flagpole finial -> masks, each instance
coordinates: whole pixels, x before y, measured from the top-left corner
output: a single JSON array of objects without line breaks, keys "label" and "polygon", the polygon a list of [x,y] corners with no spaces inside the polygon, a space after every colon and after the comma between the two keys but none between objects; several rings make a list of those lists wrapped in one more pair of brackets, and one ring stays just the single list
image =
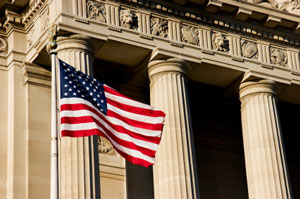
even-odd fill
[{"label": "flagpole finial", "polygon": [[48,30],[49,42],[49,46],[50,54],[55,52],[55,50],[57,47],[57,26],[56,24],[52,24],[49,28]]}]

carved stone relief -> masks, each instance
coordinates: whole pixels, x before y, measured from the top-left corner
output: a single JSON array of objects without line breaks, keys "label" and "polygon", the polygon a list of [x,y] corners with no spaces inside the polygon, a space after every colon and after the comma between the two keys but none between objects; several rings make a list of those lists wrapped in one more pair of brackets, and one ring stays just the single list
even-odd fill
[{"label": "carved stone relief", "polygon": [[214,50],[222,51],[224,52],[228,52],[229,50],[229,42],[228,37],[221,33],[213,33],[212,36],[212,45]]},{"label": "carved stone relief", "polygon": [[184,26],[181,28],[182,40],[183,41],[190,44],[197,45],[198,45],[199,41],[198,35],[199,33],[198,29],[194,27],[186,26]]},{"label": "carved stone relief", "polygon": [[121,26],[131,29],[137,29],[138,27],[138,18],[135,13],[128,9],[124,9],[120,11],[120,18]]},{"label": "carved stone relief", "polygon": [[164,19],[153,17],[151,19],[151,30],[153,35],[160,36],[164,38],[167,38],[168,36],[168,21]]},{"label": "carved stone relief", "polygon": [[284,51],[280,49],[274,48],[270,48],[271,58],[271,62],[272,64],[276,64],[284,66],[286,65],[288,61],[287,57],[287,53]]},{"label": "carved stone relief", "polygon": [[299,4],[297,0],[243,0],[252,3],[258,4],[264,6],[278,9],[284,11],[296,14],[300,14],[300,8]]},{"label": "carved stone relief", "polygon": [[49,8],[48,8],[42,13],[41,18],[41,31],[43,31],[48,28],[50,18],[49,13]]},{"label": "carved stone relief", "polygon": [[115,150],[110,142],[105,138],[101,136],[98,136],[98,152],[103,154],[110,155],[117,155],[117,154],[116,150]]},{"label": "carved stone relief", "polygon": [[105,5],[102,3],[94,1],[88,1],[87,5],[88,7],[88,17],[89,19],[93,19],[104,23],[106,22],[106,12]]},{"label": "carved stone relief", "polygon": [[242,40],[241,43],[242,51],[242,55],[247,58],[252,58],[257,59],[258,57],[258,51],[257,44],[253,42],[245,40]]},{"label": "carved stone relief", "polygon": [[2,38],[0,38],[0,53],[5,52],[8,50],[8,46],[6,40]]}]

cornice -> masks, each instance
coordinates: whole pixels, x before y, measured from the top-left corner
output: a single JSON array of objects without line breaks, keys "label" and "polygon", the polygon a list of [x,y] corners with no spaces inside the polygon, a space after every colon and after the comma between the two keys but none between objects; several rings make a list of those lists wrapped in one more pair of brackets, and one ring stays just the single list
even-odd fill
[{"label": "cornice", "polygon": [[21,65],[21,69],[23,77],[23,81],[25,85],[27,83],[30,84],[38,85],[40,86],[51,87],[51,72],[44,69],[35,64],[26,62]]},{"label": "cornice", "polygon": [[23,27],[22,19],[22,15],[10,10],[6,9],[5,11],[5,15],[6,19],[3,24],[0,24],[0,27],[6,29],[6,30],[10,29],[10,28],[15,26],[19,27]]},{"label": "cornice", "polygon": [[5,14],[4,18],[3,23],[0,23],[0,29],[4,29],[6,33],[7,32],[14,27],[23,28],[23,29],[29,26],[30,26],[30,22],[39,14],[41,10],[43,10],[47,1],[48,0],[37,0],[32,2],[26,11],[22,13],[18,13],[13,10],[16,10],[12,8],[8,8],[5,10]]},{"label": "cornice", "polygon": [[27,24],[31,22],[35,17],[35,16],[39,14],[40,10],[42,10],[43,9],[45,4],[46,4],[47,0],[37,0],[32,3],[27,11],[23,13],[23,16],[22,23],[26,25],[25,26],[27,26]]}]

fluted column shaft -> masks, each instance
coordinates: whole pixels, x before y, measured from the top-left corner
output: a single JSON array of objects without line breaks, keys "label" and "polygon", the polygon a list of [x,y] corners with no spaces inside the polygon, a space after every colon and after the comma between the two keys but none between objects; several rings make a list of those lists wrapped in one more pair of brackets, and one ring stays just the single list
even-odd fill
[{"label": "fluted column shaft", "polygon": [[[95,181],[95,173],[97,166],[94,162],[95,153],[96,153],[94,146],[93,137],[89,135],[89,137],[78,138],[62,137],[59,140],[59,191],[60,199],[91,199],[98,198],[100,194],[96,193],[99,189],[96,185]],[[80,35],[73,35],[69,37],[58,37],[58,47],[57,49],[58,57],[67,63],[73,66],[77,69],[89,75],[93,74],[92,68],[93,48],[90,40],[88,37]],[[97,175],[96,178],[100,178]]]},{"label": "fluted column shaft", "polygon": [[277,101],[277,88],[275,82],[268,80],[257,80],[242,83],[240,87],[241,112],[242,116],[242,123],[244,147],[246,166],[249,199],[292,199],[286,164],[283,143],[280,126],[276,103]]},{"label": "fluted column shaft", "polygon": [[174,199],[186,199],[199,198],[199,194],[197,178],[192,130],[188,96],[186,89],[186,80],[185,71],[186,63],[180,59],[172,58],[165,60],[157,60],[150,62],[149,69],[151,100],[151,105],[161,109],[166,113],[166,117],[161,142],[156,155],[156,159],[154,167],[154,183],[155,199],[161,199],[171,198]]}]

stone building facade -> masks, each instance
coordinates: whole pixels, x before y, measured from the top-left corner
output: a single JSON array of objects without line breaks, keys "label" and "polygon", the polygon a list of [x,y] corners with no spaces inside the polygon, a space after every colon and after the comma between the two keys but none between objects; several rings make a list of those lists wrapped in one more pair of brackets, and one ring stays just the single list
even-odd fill
[{"label": "stone building facade", "polygon": [[51,66],[48,47],[49,39],[49,27],[55,23],[57,27],[57,54],[59,58],[136,100],[161,108],[167,114],[161,143],[156,156],[156,163],[153,167],[145,168],[128,163],[117,153],[106,139],[99,137],[71,138],[59,138],[59,195],[61,199],[90,198],[139,199],[143,198],[172,199],[190,199],[194,198],[209,199],[281,199],[300,198],[299,118],[300,108],[300,4],[298,0],[83,0],[1,0],[0,7],[0,199],[31,199],[50,198],[50,174]]}]

